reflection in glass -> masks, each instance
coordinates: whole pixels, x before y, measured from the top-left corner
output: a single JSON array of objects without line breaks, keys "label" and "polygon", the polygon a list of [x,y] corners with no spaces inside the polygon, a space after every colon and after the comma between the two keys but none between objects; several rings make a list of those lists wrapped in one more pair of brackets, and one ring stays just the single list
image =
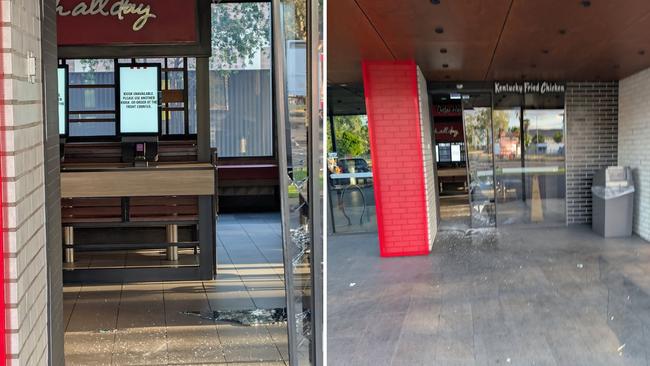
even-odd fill
[{"label": "reflection in glass", "polygon": [[376,221],[376,211],[374,197],[374,189],[372,176],[370,148],[368,132],[367,115],[349,115],[347,116],[333,116],[330,120],[333,126],[327,130],[329,143],[328,150],[328,172],[329,206],[332,222],[332,230],[336,233],[365,232],[372,232],[377,230]]},{"label": "reflection in glass", "polygon": [[[212,56],[210,60],[210,100],[211,146],[219,149],[219,157],[269,157],[274,155],[271,83],[271,3],[262,2],[218,3],[212,4]],[[190,83],[196,82],[190,75]]]},{"label": "reflection in glass", "polygon": [[529,188],[526,192],[526,201],[530,203],[530,222],[565,223],[565,155],[564,132],[564,109],[525,109],[524,114],[526,147],[525,152],[526,184]]},{"label": "reflection in glass", "polygon": [[494,146],[496,202],[498,206],[497,224],[503,224],[511,223],[525,215],[524,199],[525,195],[524,176],[522,172],[522,165],[521,154],[522,150],[521,127],[521,97],[517,95],[507,101],[516,103],[516,107],[507,106],[503,107],[495,103],[495,109],[493,113],[494,137]]},{"label": "reflection in glass", "polygon": [[492,145],[492,118],[491,97],[489,93],[484,95],[472,95],[464,96],[463,103],[463,117],[465,132],[469,181],[470,215],[472,227],[494,227],[496,211],[494,200],[493,160]]},{"label": "reflection in glass", "polygon": [[559,95],[521,94],[495,95],[495,108],[493,112],[497,215],[497,224],[562,223],[565,219],[564,123],[563,97]]}]

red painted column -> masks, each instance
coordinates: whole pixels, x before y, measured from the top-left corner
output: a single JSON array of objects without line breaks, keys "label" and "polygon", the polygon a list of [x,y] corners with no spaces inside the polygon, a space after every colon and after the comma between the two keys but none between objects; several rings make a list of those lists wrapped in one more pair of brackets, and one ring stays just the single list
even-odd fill
[{"label": "red painted column", "polygon": [[417,76],[417,65],[412,61],[363,61],[364,89],[371,147],[372,165],[375,194],[380,252],[383,257],[394,256],[423,255],[429,254],[427,204],[423,163],[423,156]]}]

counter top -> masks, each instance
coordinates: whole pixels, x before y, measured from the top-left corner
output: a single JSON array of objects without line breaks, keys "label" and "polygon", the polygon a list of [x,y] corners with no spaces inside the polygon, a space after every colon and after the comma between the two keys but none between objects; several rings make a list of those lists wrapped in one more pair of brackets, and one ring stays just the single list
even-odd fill
[{"label": "counter top", "polygon": [[183,196],[214,195],[215,187],[214,177],[215,173],[213,165],[209,163],[161,163],[145,167],[137,167],[112,164],[78,164],[67,166],[61,170],[61,194],[62,198],[85,197],[124,197],[157,196]]}]

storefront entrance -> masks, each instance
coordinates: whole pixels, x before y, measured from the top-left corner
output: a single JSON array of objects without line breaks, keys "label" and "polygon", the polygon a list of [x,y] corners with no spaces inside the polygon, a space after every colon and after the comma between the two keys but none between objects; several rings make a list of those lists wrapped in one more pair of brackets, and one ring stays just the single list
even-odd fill
[{"label": "storefront entrance", "polygon": [[[465,224],[472,228],[491,227],[510,224],[529,225],[563,225],[566,221],[566,210],[564,85],[544,82],[510,83],[495,82],[491,90],[487,88],[463,91],[462,85],[457,83],[457,89],[446,93],[435,91],[432,97],[440,195],[441,218],[454,226]],[[459,200],[466,192],[469,205],[469,211],[460,209]],[[467,185],[460,186],[452,184],[462,176],[464,171]]]}]

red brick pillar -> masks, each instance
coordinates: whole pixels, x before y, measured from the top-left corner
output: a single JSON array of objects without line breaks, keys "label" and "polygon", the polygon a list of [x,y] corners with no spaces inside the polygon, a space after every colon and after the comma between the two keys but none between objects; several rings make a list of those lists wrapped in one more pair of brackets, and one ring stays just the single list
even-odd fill
[{"label": "red brick pillar", "polygon": [[417,67],[413,61],[365,62],[363,64],[364,89],[371,147],[372,165],[376,204],[379,241],[381,256],[427,255],[430,250],[429,228],[423,154]]}]

